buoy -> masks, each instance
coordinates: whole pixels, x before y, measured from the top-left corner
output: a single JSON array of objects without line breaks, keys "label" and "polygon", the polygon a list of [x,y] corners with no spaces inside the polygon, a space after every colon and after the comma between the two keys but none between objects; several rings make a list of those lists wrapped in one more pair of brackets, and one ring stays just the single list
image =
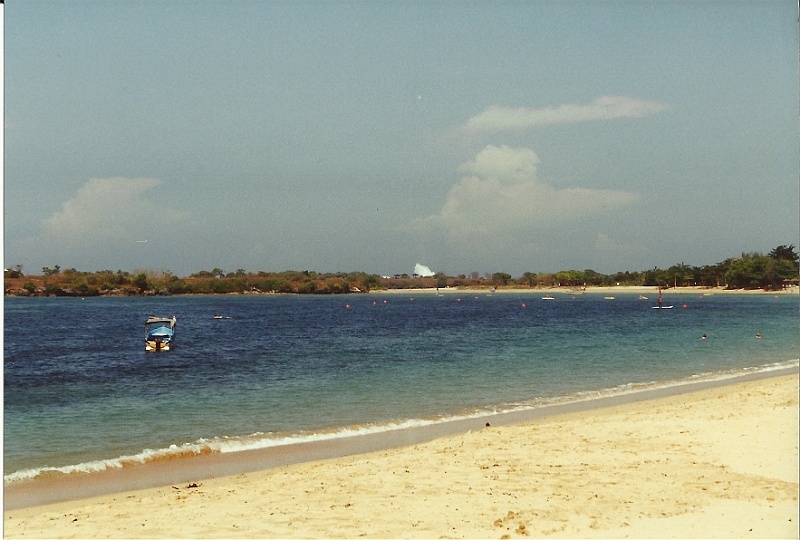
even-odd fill
[{"label": "buoy", "polygon": [[526,304],[524,303],[522,303],[521,306],[522,308],[526,308]]},{"label": "buoy", "polygon": [[461,299],[459,298],[458,297],[457,302],[461,302]]},{"label": "buoy", "polygon": [[684,303],[682,307],[685,309],[687,308],[687,305],[685,304]]},{"label": "buoy", "polygon": [[387,302],[387,300],[384,300],[383,303],[386,304]]},{"label": "buoy", "polygon": [[376,301],[373,301],[373,306],[377,305],[376,304]]},{"label": "buoy", "polygon": [[349,309],[350,307],[350,305],[348,304],[345,305],[346,309]]}]

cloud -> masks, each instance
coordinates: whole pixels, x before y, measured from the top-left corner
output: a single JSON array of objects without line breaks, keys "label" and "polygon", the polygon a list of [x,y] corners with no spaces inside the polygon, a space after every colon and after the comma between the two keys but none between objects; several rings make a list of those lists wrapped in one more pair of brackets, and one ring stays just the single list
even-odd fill
[{"label": "cloud", "polygon": [[414,269],[414,273],[423,277],[430,277],[436,274],[428,267],[417,262]]},{"label": "cloud", "polygon": [[665,104],[651,101],[639,100],[621,96],[606,96],[595,99],[592,103],[584,105],[570,104],[536,109],[525,107],[513,108],[497,106],[491,106],[468,120],[463,129],[467,131],[496,131],[519,130],[542,125],[583,122],[619,118],[636,118],[657,113],[669,107]]},{"label": "cloud", "polygon": [[513,149],[504,145],[500,147],[489,145],[474,158],[475,159],[459,166],[459,171],[482,177],[500,177],[513,182],[520,182],[529,181],[536,178],[537,167],[541,161],[534,151],[525,147]]},{"label": "cloud", "polygon": [[148,233],[154,233],[160,228],[184,219],[187,215],[171,208],[175,197],[170,192],[156,191],[145,197],[143,193],[163,184],[161,180],[149,178],[93,178],[80,188],[75,196],[62,204],[61,210],[41,222],[43,239],[64,243],[84,245],[111,240],[123,241],[148,240]]},{"label": "cloud", "polygon": [[515,148],[489,145],[472,160],[458,168],[467,174],[449,192],[441,210],[436,214],[416,220],[410,224],[410,229],[428,236],[445,234],[451,240],[473,241],[489,237],[500,243],[513,238],[531,240],[542,230],[561,224],[584,220],[598,214],[606,214],[634,204],[639,196],[631,192],[577,188],[557,189],[538,180],[536,170],[540,160],[534,151],[528,148]]}]

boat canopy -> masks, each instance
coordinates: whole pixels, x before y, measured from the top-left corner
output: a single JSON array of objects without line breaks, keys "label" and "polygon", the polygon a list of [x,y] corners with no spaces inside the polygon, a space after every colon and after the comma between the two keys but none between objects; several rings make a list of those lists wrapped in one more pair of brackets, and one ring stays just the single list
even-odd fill
[{"label": "boat canopy", "polygon": [[145,321],[145,326],[153,325],[159,323],[164,323],[168,324],[171,329],[175,327],[176,321],[176,317],[173,316],[172,318],[152,317],[148,318],[146,322]]},{"label": "boat canopy", "polygon": [[160,326],[148,332],[148,337],[168,337],[174,335],[174,330],[165,326]]}]

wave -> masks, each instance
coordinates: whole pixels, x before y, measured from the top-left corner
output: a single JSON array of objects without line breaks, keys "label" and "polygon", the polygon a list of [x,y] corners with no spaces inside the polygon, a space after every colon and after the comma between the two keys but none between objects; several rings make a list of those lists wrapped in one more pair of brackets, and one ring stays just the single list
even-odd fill
[{"label": "wave", "polygon": [[92,461],[69,466],[51,467],[47,466],[17,471],[4,476],[4,484],[47,476],[78,473],[94,473],[116,468],[122,468],[207,454],[236,452],[365,435],[469,419],[488,417],[499,414],[536,409],[558,405],[588,401],[609,397],[705,382],[721,381],[738,378],[746,375],[790,369],[800,366],[800,358],[783,362],[771,363],[758,366],[713,372],[698,373],[684,378],[665,381],[633,382],[599,390],[583,391],[551,398],[538,398],[528,401],[433,418],[420,418],[375,424],[350,426],[315,432],[269,433],[258,432],[245,436],[204,439],[160,449],[146,449],[136,454]]}]

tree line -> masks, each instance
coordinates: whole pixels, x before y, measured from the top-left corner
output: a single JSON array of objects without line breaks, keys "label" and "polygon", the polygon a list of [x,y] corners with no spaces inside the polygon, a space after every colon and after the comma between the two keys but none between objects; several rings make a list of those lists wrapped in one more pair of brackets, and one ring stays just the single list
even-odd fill
[{"label": "tree line", "polygon": [[729,258],[719,263],[700,266],[693,266],[682,263],[673,265],[665,269],[656,268],[639,272],[618,272],[614,274],[604,275],[592,270],[578,271],[574,270],[562,271],[551,274],[539,274],[525,273],[521,278],[514,280],[507,274],[495,274],[495,280],[500,281],[552,286],[556,285],[579,286],[583,285],[598,286],[630,285],[672,287],[691,286],[778,290],[791,283],[796,284],[798,280],[798,254],[793,245],[780,245],[766,255],[756,252],[744,253],[738,258]]},{"label": "tree line", "polygon": [[676,264],[665,269],[655,268],[651,270],[602,274],[593,270],[565,270],[552,273],[525,272],[517,278],[501,272],[481,276],[476,272],[451,277],[442,273],[429,277],[401,275],[389,278],[363,272],[320,273],[311,271],[259,272],[254,273],[239,269],[234,272],[225,272],[217,267],[209,271],[203,270],[182,279],[168,271],[111,271],[83,272],[72,268],[63,270],[58,266],[42,268],[42,276],[24,276],[21,265],[5,271],[5,295],[66,296],[279,293],[312,294],[343,294],[383,289],[466,287],[550,287],[613,286],[617,285],[674,287],[691,286],[779,290],[790,284],[798,284],[798,254],[793,245],[780,245],[766,254],[752,252],[714,264],[699,266]]}]

